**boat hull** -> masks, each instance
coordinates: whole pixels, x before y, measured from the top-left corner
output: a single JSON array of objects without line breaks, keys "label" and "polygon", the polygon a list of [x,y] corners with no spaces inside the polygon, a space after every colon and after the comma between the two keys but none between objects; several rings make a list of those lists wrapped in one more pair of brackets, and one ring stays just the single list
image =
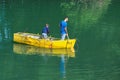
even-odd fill
[{"label": "boat hull", "polygon": [[27,44],[39,47],[48,48],[73,48],[75,44],[76,40],[77,39],[68,39],[70,40],[66,39],[68,40],[53,39],[41,39],[40,36],[41,35],[29,33],[17,32],[19,33],[14,33],[14,42],[23,43],[23,44]]}]

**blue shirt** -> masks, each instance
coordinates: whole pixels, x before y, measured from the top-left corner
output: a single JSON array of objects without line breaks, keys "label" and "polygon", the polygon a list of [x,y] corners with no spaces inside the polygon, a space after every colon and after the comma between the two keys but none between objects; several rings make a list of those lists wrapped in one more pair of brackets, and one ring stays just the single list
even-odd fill
[{"label": "blue shirt", "polygon": [[65,28],[67,27],[67,22],[63,21],[61,21],[60,26],[60,30],[61,34],[66,34]]},{"label": "blue shirt", "polygon": [[42,33],[44,33],[48,34],[49,32],[49,31],[48,27],[44,27],[42,30]]}]

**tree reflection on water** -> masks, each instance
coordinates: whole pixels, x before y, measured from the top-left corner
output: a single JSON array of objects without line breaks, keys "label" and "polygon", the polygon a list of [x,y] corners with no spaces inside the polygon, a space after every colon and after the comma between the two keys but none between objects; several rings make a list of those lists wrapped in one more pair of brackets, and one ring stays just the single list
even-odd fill
[{"label": "tree reflection on water", "polygon": [[103,13],[104,15],[106,11],[108,7],[108,6],[111,2],[111,0],[63,0],[63,3],[62,1],[61,6],[63,14],[69,16],[70,20],[70,23],[74,26],[75,30],[80,29],[81,31],[81,28],[86,28],[90,27],[90,25],[97,23],[99,19],[103,16]]},{"label": "tree reflection on water", "polygon": [[0,2],[1,3],[0,12],[1,10],[0,15],[0,42],[3,42],[8,41],[6,42],[11,41],[12,41],[12,35],[10,26],[6,16],[6,2],[7,1],[3,0]]}]

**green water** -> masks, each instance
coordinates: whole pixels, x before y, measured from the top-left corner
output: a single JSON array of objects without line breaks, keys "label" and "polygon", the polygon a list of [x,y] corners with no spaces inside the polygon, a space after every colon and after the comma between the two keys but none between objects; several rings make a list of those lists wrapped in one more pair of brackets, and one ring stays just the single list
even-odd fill
[{"label": "green water", "polygon": [[[73,2],[65,0],[62,1],[58,0],[50,0],[52,1],[44,0],[28,0],[30,1],[24,0],[0,0],[0,80],[120,80],[120,63],[119,65],[120,57],[120,36],[119,38],[120,30],[120,0],[93,0],[86,2],[84,0],[80,0],[83,2]],[[12,42],[13,36],[12,36],[14,32],[24,32],[41,33],[42,29],[46,23],[50,24],[50,35],[56,37],[60,38],[59,27],[59,22],[63,19],[64,15],[69,17],[68,27],[69,37],[78,39],[75,45],[75,55],[74,57],[63,55],[53,55],[53,50],[49,53],[43,51],[48,51],[43,49],[42,48],[43,52],[35,52],[39,49],[37,48],[20,44],[15,44],[17,43]],[[34,50],[33,52],[29,53],[30,50]]]}]

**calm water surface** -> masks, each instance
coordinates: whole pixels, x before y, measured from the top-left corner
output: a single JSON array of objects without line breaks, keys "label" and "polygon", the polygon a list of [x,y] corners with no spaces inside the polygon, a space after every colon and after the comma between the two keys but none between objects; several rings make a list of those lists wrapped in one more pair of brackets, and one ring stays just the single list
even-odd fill
[{"label": "calm water surface", "polygon": [[[73,2],[70,0],[67,3],[67,0],[63,1],[57,0],[47,1],[49,0],[28,0],[30,1],[24,0],[0,0],[0,80],[120,80],[120,52],[120,24],[120,0],[99,0],[97,1],[93,0],[86,2],[84,0]],[[13,38],[13,32],[28,32],[37,33],[41,34],[41,30],[44,26],[46,22],[50,24],[50,31],[51,31],[50,35],[56,37],[60,38],[59,27],[58,25],[65,15],[69,16],[68,29],[70,38],[76,38],[77,40],[75,47],[75,53],[71,53],[70,50],[62,49],[55,50],[40,48],[32,46],[27,45],[19,44],[12,42]]]}]

